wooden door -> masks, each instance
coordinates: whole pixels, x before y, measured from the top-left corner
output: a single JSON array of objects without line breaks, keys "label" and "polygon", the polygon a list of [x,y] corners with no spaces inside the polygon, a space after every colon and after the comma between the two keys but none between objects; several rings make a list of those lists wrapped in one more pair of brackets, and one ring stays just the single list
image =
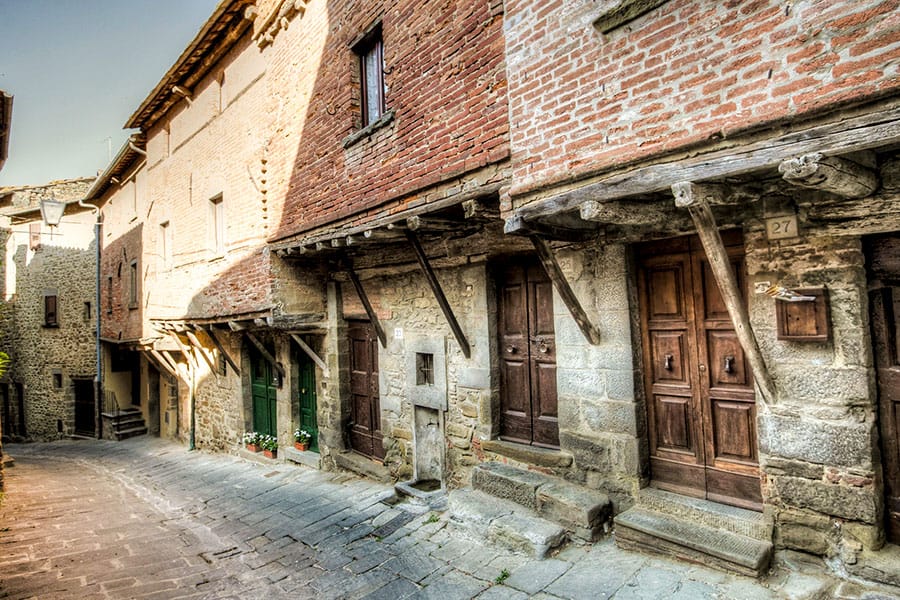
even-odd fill
[{"label": "wooden door", "polygon": [[75,416],[74,414],[75,433],[79,435],[90,436],[95,436],[95,430],[96,406],[94,399],[94,381],[87,379],[73,379],[75,402]]},{"label": "wooden door", "polygon": [[160,433],[160,373],[148,360],[148,431],[151,435],[159,437]]},{"label": "wooden door", "polygon": [[259,352],[254,346],[249,347],[251,371],[251,390],[253,410],[253,425],[254,431],[268,435],[277,436],[277,410],[276,387],[274,381],[274,368]]},{"label": "wooden door", "polygon": [[536,259],[530,258],[500,265],[497,271],[498,291],[498,338],[500,346],[500,376],[501,400],[500,433],[501,439],[537,446],[559,448],[556,372],[556,348],[553,318],[552,285],[543,268]]},{"label": "wooden door", "polygon": [[350,414],[349,435],[351,449],[366,456],[377,459],[383,459],[384,455],[379,396],[377,337],[373,326],[367,321],[348,321],[348,333],[350,349]]},{"label": "wooden door", "polygon": [[[698,239],[691,237],[637,247],[644,367],[652,480],[655,487],[752,509],[762,508],[758,463],[755,396],[751,374],[718,288]],[[723,234],[742,290],[744,286],[741,236]]]},{"label": "wooden door", "polygon": [[298,356],[298,385],[297,394],[299,409],[299,421],[298,428],[309,432],[311,436],[309,447],[310,450],[318,452],[317,398],[316,389],[315,366],[311,359],[304,353],[300,352]]},{"label": "wooden door", "polygon": [[867,246],[869,263],[871,318],[876,375],[879,398],[879,421],[884,482],[886,498],[886,531],[889,541],[900,544],[900,233],[867,240]]}]

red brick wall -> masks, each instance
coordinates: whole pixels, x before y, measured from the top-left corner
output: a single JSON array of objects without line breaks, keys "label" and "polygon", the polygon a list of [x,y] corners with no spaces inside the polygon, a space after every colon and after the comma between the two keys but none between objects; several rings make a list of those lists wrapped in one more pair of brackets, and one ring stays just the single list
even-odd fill
[{"label": "red brick wall", "polygon": [[[144,261],[142,260],[143,242],[143,225],[139,224],[127,232],[113,239],[106,239],[101,250],[101,321],[102,337],[115,340],[134,340],[143,336]],[[138,301],[135,307],[130,306],[130,264],[136,259],[139,273],[138,292]],[[112,277],[112,304],[110,305],[109,278]]]},{"label": "red brick wall", "polygon": [[506,0],[506,11],[512,146],[514,164],[512,195],[595,172],[765,123],[795,117],[880,94],[895,93],[900,83],[900,0],[806,0],[791,2],[780,0],[673,0],[604,36],[596,31],[592,21],[600,14],[593,0]]},{"label": "red brick wall", "polygon": [[[292,169],[284,174],[285,202],[282,220],[272,238],[281,238],[392,200],[479,167],[508,158],[508,126],[501,0],[332,0],[326,3],[311,3],[302,18],[296,18],[289,28],[279,33],[270,50],[268,78],[272,96],[278,100],[271,108],[284,113],[289,106],[300,114],[287,114],[273,139],[270,165],[285,159]],[[394,122],[345,150],[341,141],[360,128],[357,57],[350,48],[371,25],[381,18],[383,33],[387,108],[396,111]]]}]

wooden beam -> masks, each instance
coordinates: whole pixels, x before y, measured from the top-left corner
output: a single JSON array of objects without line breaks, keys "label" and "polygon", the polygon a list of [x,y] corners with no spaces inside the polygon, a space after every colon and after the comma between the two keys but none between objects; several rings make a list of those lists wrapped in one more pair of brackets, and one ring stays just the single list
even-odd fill
[{"label": "wooden beam", "polygon": [[210,368],[211,373],[218,375],[218,369],[213,356],[208,351],[193,332],[193,331],[188,330],[184,333]]},{"label": "wooden beam", "polygon": [[534,246],[547,274],[582,333],[588,342],[593,345],[599,345],[602,340],[599,331],[594,327],[564,275],[548,243],[544,240],[536,236],[529,236]]},{"label": "wooden beam", "polygon": [[547,239],[571,241],[583,241],[595,237],[599,230],[592,224],[590,229],[582,228],[573,228],[535,221],[526,221],[524,217],[518,216],[506,218],[504,226],[504,233],[510,235],[536,235]]},{"label": "wooden beam", "polygon": [[277,372],[282,380],[283,382],[285,374],[283,369],[279,364],[276,359],[255,336],[250,332],[244,332],[246,337],[257,349],[266,361],[268,361]]},{"label": "wooden beam", "polygon": [[221,342],[217,337],[214,330],[211,328],[207,330],[203,330],[213,343],[229,365],[233,369],[236,374],[240,375],[241,372],[239,367],[226,350]]},{"label": "wooden beam", "polygon": [[367,314],[376,332],[376,334],[383,348],[387,347],[386,335],[382,326],[357,275],[349,258],[345,255],[343,259],[346,266],[346,271]]},{"label": "wooden beam", "polygon": [[875,171],[852,161],[837,157],[826,156],[817,152],[782,161],[779,166],[779,171],[785,181],[798,186],[822,190],[846,198],[862,198],[872,195],[878,187],[878,177]]},{"label": "wooden beam", "polygon": [[669,207],[664,207],[652,202],[620,201],[606,201],[588,200],[579,206],[580,216],[583,220],[620,225],[647,225],[665,223],[680,216]]},{"label": "wooden beam", "polygon": [[840,121],[799,130],[734,147],[735,139],[731,141],[732,147],[711,152],[696,153],[686,158],[642,166],[603,175],[601,179],[551,197],[529,202],[515,211],[515,215],[530,221],[538,217],[573,210],[585,201],[600,198],[609,200],[670,190],[673,185],[685,181],[713,180],[746,175],[770,169],[775,171],[783,160],[815,152],[839,155],[900,143],[900,106],[889,109],[849,118]]},{"label": "wooden beam", "polygon": [[716,281],[735,330],[736,336],[744,351],[754,375],[754,380],[765,402],[774,404],[777,399],[775,387],[752,328],[748,310],[736,278],[729,258],[710,207],[709,197],[721,196],[721,189],[717,186],[695,184],[691,182],[681,182],[672,186],[676,207],[687,208],[694,222],[713,275]]},{"label": "wooden beam", "polygon": [[[182,380],[187,386],[191,387],[191,383],[190,378],[187,373],[182,373],[179,367],[179,363],[172,357],[170,351],[161,351],[161,355],[166,357],[170,362],[173,366],[174,370],[178,373],[177,378]],[[189,363],[185,363],[185,371],[190,371],[190,367]]]},{"label": "wooden beam", "polygon": [[291,333],[290,336],[297,344],[322,371],[324,377],[329,378],[329,370],[324,360],[298,335]]},{"label": "wooden beam", "polygon": [[231,331],[238,332],[246,330],[247,328],[246,324],[238,321],[228,321],[228,325]]},{"label": "wooden beam", "polygon": [[492,209],[484,204],[480,199],[471,199],[462,202],[461,204],[465,220],[466,219],[499,219],[499,212],[496,207]]},{"label": "wooden beam", "polygon": [[178,374],[174,367],[169,364],[166,360],[160,353],[160,352],[154,349],[152,349],[147,353],[151,356],[154,363],[166,371],[172,376],[176,378],[180,378]]},{"label": "wooden beam", "polygon": [[432,291],[465,357],[470,359],[471,353],[471,348],[452,310],[440,284],[429,262],[423,248],[414,231],[407,231],[406,236],[414,250],[419,264]]},{"label": "wooden beam", "polygon": [[170,330],[168,332],[170,336],[176,343],[182,353],[188,360],[188,362],[193,361],[195,367],[199,369],[199,361],[197,358],[187,345],[182,341],[178,333]]}]

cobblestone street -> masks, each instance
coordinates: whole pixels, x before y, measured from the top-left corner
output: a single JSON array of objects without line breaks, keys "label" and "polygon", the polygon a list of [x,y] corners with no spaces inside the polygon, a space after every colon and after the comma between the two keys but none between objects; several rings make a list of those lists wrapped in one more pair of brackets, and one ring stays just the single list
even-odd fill
[{"label": "cobblestone street", "polygon": [[396,502],[391,487],[343,474],[327,473],[278,462],[264,464],[228,455],[193,452],[161,440],[146,437],[123,442],[69,441],[4,447],[16,463],[6,471],[6,492],[0,511],[0,598],[405,598],[615,598],[685,598],[900,598],[899,591],[835,579],[813,558],[781,553],[775,570],[761,582],[700,567],[617,550],[611,538],[589,547],[571,545],[554,558],[536,561],[485,546],[454,531],[444,515],[417,504]]}]

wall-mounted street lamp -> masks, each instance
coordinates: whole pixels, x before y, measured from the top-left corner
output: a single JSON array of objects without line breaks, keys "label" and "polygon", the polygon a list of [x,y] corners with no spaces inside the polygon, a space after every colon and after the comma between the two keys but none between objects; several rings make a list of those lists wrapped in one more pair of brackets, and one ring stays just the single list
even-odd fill
[{"label": "wall-mounted street lamp", "polygon": [[[96,248],[95,257],[95,308],[96,330],[95,335],[96,365],[96,374],[94,380],[95,414],[95,437],[100,438],[102,434],[102,375],[101,332],[101,311],[100,303],[101,293],[100,286],[101,252],[100,248],[101,236],[100,229],[101,225],[100,212],[98,207],[79,200],[77,205],[91,210],[96,218],[94,226],[94,240]],[[50,227],[57,227],[60,223],[68,203],[51,198],[40,198],[40,208],[43,222]]]}]

